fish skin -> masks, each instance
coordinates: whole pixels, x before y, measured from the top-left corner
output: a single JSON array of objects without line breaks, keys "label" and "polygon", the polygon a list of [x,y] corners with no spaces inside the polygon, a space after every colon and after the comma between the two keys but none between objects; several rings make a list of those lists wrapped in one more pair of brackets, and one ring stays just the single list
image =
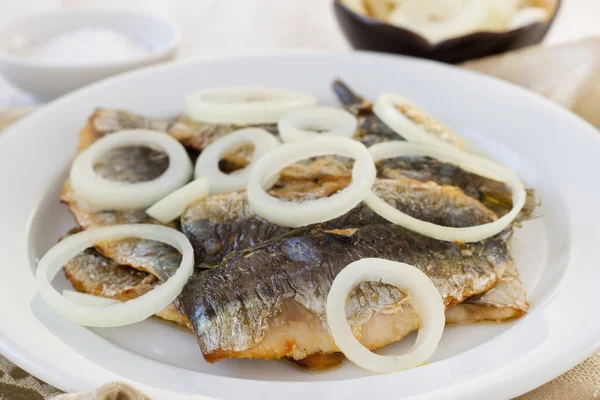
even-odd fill
[{"label": "fish skin", "polygon": [[147,129],[167,132],[172,123],[172,119],[166,119],[150,118],[137,114],[122,110],[103,108],[97,108],[89,118],[86,125],[79,134],[79,141],[78,152],[83,151],[95,141],[108,134],[127,129]]},{"label": "fish skin", "polygon": [[[216,361],[223,358],[242,357],[278,358],[288,356],[298,359],[317,353],[334,353],[339,351],[328,334],[315,343],[311,340],[301,343],[302,338],[295,335],[309,323],[313,332],[319,326],[327,333],[325,310],[326,297],[335,276],[347,265],[361,258],[378,257],[408,263],[419,268],[429,276],[440,292],[446,307],[450,307],[472,296],[486,292],[501,278],[506,267],[512,263],[505,240],[499,236],[479,243],[459,244],[437,241],[405,230],[395,225],[370,225],[342,233],[322,230],[318,227],[298,229],[251,248],[230,253],[217,268],[193,275],[180,296],[180,305],[190,320],[198,337],[202,352],[208,361]],[[348,322],[355,333],[369,340],[364,344],[371,348],[380,347],[400,338],[412,330],[408,324],[396,324],[395,318],[405,318],[411,314],[397,314],[404,307],[408,307],[406,296],[397,288],[379,283],[365,282],[350,296],[347,311]],[[269,324],[288,311],[303,315],[293,330],[287,332],[283,342],[272,343],[266,349],[259,345],[269,337]],[[391,338],[383,331],[360,332],[363,325],[376,317],[394,333]],[[407,332],[396,335],[399,329],[407,328]]]},{"label": "fish skin", "polygon": [[[368,147],[374,144],[389,140],[405,140],[402,136],[391,129],[373,113],[373,104],[368,100],[353,92],[345,83],[340,80],[335,80],[331,86],[345,108],[356,115],[359,122],[359,129],[355,138],[360,141]],[[450,128],[418,108],[406,104],[401,106],[397,106],[398,111],[402,113],[406,118],[422,128],[430,134],[442,140],[459,148],[464,148],[464,143],[461,137]]]},{"label": "fish skin", "polygon": [[[130,266],[138,270],[147,272],[158,277],[161,281],[165,281],[174,274],[181,262],[181,254],[174,248],[164,243],[145,239],[130,238],[126,239],[101,242],[96,243],[94,247],[102,254],[120,264]],[[79,226],[84,229],[105,226],[129,224],[160,224],[159,222],[151,218],[142,210],[108,211],[98,211],[70,189],[68,182],[64,184],[61,199],[68,207]]]},{"label": "fish skin", "polygon": [[374,114],[372,110],[373,104],[371,101],[358,95],[353,91],[341,80],[335,80],[332,85],[333,90],[346,110],[354,114],[358,120],[358,130],[354,138],[360,141],[368,147],[381,142],[392,140],[405,140],[390,128]]},{"label": "fish skin", "polygon": [[513,265],[509,265],[506,269],[502,278],[495,286],[485,293],[468,299],[463,303],[451,308],[446,311],[446,324],[467,323],[482,321],[495,321],[499,322],[509,319],[517,318],[523,315],[528,311],[530,307],[525,289],[520,280],[516,269]]},{"label": "fish skin", "polygon": [[[509,212],[512,202],[511,193],[504,184],[471,174],[456,167],[423,157],[401,158],[385,160],[378,165],[378,175],[383,178],[395,178],[400,175],[405,175],[414,179],[424,181],[433,181],[441,185],[450,185],[459,187],[469,195],[475,197],[500,216]],[[204,132],[205,125],[220,126],[216,125],[198,123],[182,117],[175,120],[171,119],[153,119],[125,111],[100,108],[94,112],[80,135],[80,151],[86,148],[97,139],[107,134],[123,129],[150,129],[166,131],[189,147],[201,150],[213,141],[241,127],[223,126],[217,130],[218,134]],[[346,107],[359,117],[359,129],[356,138],[368,146],[384,141],[402,139],[372,113],[370,101],[354,94],[343,82],[335,81],[334,89]],[[303,161],[287,167],[280,172],[283,179],[347,179],[351,177],[352,160],[344,157],[326,156]],[[250,161],[253,152],[252,147],[244,146],[226,154],[223,161],[226,170],[231,171],[245,167]],[[532,190],[528,190],[527,200],[518,220],[530,218],[539,202]],[[277,132],[275,126],[264,126],[273,133]],[[118,174],[112,173],[114,179]],[[157,157],[160,153],[152,155]]]},{"label": "fish skin", "polygon": [[[91,294],[123,301],[139,297],[155,286],[159,281],[153,276],[126,266],[121,266],[92,249],[88,249],[65,265],[65,275],[77,290]],[[477,322],[485,320],[498,321],[519,317],[527,311],[529,306],[525,292],[519,280],[514,266],[508,265],[502,279],[489,291],[482,295],[469,298],[464,302],[446,310],[446,324]],[[299,360],[290,359],[303,368],[315,370],[331,369],[340,365],[345,359],[341,353],[322,354],[318,353]],[[173,303],[172,304],[159,312],[156,316],[175,323],[192,330],[192,326],[188,319]],[[418,317],[409,300],[401,310],[405,314],[402,320],[403,324],[398,324],[399,332],[409,332],[418,328]],[[363,325],[363,329],[371,327],[373,318],[368,323]],[[370,312],[366,307],[357,312]],[[324,329],[317,325],[316,329]]]},{"label": "fish skin", "polygon": [[[87,124],[80,134],[80,144],[78,150],[83,151],[95,141],[108,134],[125,129],[149,129],[167,132],[189,149],[196,151],[201,151],[214,141],[236,130],[249,127],[223,124],[211,124],[194,121],[184,116],[168,119],[158,119],[145,117],[140,115],[121,110],[98,108],[90,117]],[[348,161],[332,156],[326,156],[300,162],[284,169],[281,173],[282,178],[297,179],[312,179],[324,177],[339,177],[351,175],[351,165]],[[253,146],[246,145],[228,152],[223,156],[222,165],[223,169],[228,172],[243,168],[249,164],[253,154]],[[251,126],[264,129],[278,137],[277,125],[273,124]]]},{"label": "fish skin", "polygon": [[200,151],[204,150],[209,145],[215,141],[233,132],[233,131],[250,127],[263,129],[277,136],[277,124],[266,124],[249,126],[226,124],[218,124],[196,121],[185,116],[182,116],[177,118],[169,128],[168,133],[181,142],[185,146]]},{"label": "fish skin", "polygon": [[[160,242],[133,238],[116,241],[99,242],[94,246],[100,253],[121,265],[126,265],[153,275],[164,281],[174,274],[181,261],[181,254],[173,247]],[[94,164],[94,170],[104,178],[120,182],[137,183],[151,180],[162,174],[168,168],[169,160],[165,153],[138,146],[116,149],[106,154]],[[149,224],[160,224],[147,215],[144,210],[98,211],[84,198],[70,188],[68,181],[63,184],[60,200],[66,204],[80,227],[84,229],[105,226],[142,223]],[[123,111],[107,109],[97,109],[89,119],[88,124],[80,134],[80,150],[84,149],[96,140],[106,135],[122,129],[152,129],[166,131],[170,121],[151,119]],[[174,223],[166,225],[174,228]]]},{"label": "fish skin", "polygon": [[[181,261],[181,256],[173,247],[158,242],[134,238],[122,240],[97,243],[95,247],[105,256],[114,260],[121,265],[126,265],[152,274],[164,281],[174,274]],[[129,147],[114,150],[103,156],[94,166],[96,171],[105,178],[117,181],[134,183],[146,181],[156,178],[168,167],[168,157],[163,153],[141,147]],[[69,183],[65,182],[60,200],[67,205],[80,227],[87,230],[92,227],[141,223],[160,224],[142,210],[106,211],[98,211],[81,196],[70,188]],[[153,127],[159,123],[127,112],[101,109],[95,112],[86,128],[93,127],[94,133],[89,140],[94,140],[121,128],[135,129]],[[273,192],[283,196],[308,199],[311,195],[301,194],[306,189],[301,182],[288,182],[283,178]],[[344,180],[324,184],[318,189],[326,195],[334,193]],[[79,136],[87,137],[91,135],[83,133]],[[161,126],[167,126],[165,121]],[[86,147],[81,143],[80,148]]]},{"label": "fish skin", "polygon": [[[181,255],[176,249],[162,242],[135,238],[128,238],[123,240],[98,242],[94,247],[103,255],[122,265],[130,266],[140,271],[146,272],[158,277],[161,281],[165,281],[174,274],[181,262]],[[61,201],[65,203],[78,224],[83,229],[105,226],[142,223],[147,224],[160,224],[159,222],[151,218],[142,210],[108,211],[98,211],[70,189],[66,181],[61,196]]]},{"label": "fish skin", "polygon": [[[111,217],[107,218],[109,216],[102,216],[100,219],[112,220],[113,222],[116,220],[123,221],[128,219],[130,223],[136,221],[140,221],[151,222],[146,219],[150,218],[140,213],[132,212],[133,216],[127,215],[127,214],[119,216],[118,218]],[[122,247],[122,249],[119,253],[123,254],[125,256],[133,254],[135,255],[135,253],[132,253],[131,250],[137,243],[133,243],[128,246]],[[118,176],[113,177],[123,181],[127,181],[135,178],[125,175],[125,177],[120,179]],[[160,276],[160,270],[158,271],[155,269],[147,268],[150,273]],[[107,174],[111,174],[110,168],[113,164],[111,163],[106,163],[107,167]],[[137,172],[139,173],[133,172],[134,176],[137,175],[144,175],[144,172]],[[153,178],[143,177],[139,180],[146,180]],[[133,257],[135,261],[135,259],[139,259],[139,255]],[[166,310],[167,320],[168,318],[169,312]],[[148,155],[143,155],[147,158],[152,158]],[[178,310],[172,311],[171,309],[170,313],[176,312]],[[134,155],[132,158],[134,159],[138,157]],[[142,245],[142,249],[148,245],[147,244],[143,246]],[[153,258],[153,255],[150,255],[149,258]],[[100,173],[102,174],[104,173],[101,169]],[[152,168],[147,169],[151,172]],[[118,261],[123,261],[121,260],[117,257]],[[176,266],[180,263],[177,261]],[[134,167],[137,163],[133,163]],[[120,156],[115,158],[121,158]],[[166,254],[170,254],[167,251]],[[163,279],[166,277],[163,275]],[[138,153],[143,153],[142,151]],[[175,306],[170,306],[173,308]],[[128,262],[124,262],[125,264]]]},{"label": "fish skin", "polygon": [[150,181],[156,179],[166,171],[170,163],[168,155],[166,153],[143,147],[131,146],[115,149],[104,155],[101,159],[94,163],[93,167],[96,173],[104,178],[119,182],[130,183],[134,183]]},{"label": "fish skin", "polygon": [[[228,253],[255,245],[290,231],[291,229],[272,224],[256,215],[250,208],[245,191],[215,195],[205,198],[191,205],[181,217],[181,227],[195,249],[197,262],[217,265]],[[391,205],[416,218],[446,226],[459,227],[471,226],[491,222],[496,219],[495,215],[476,200],[463,194],[460,189],[450,186],[440,186],[431,182],[425,183],[402,177],[396,179],[377,179],[373,187],[373,191]],[[328,229],[341,229],[388,222],[373,212],[368,206],[361,204],[346,214],[323,224]],[[274,194],[286,200],[304,200],[314,192],[316,198],[330,195],[342,188],[339,181],[332,181],[311,188],[301,187],[302,191],[295,192],[292,184],[274,190]]]},{"label": "fish skin", "polygon": [[[484,294],[472,297],[462,303],[446,309],[446,325],[453,324],[466,324],[487,321],[501,322],[521,317],[529,310],[529,304],[525,290],[519,279],[518,274],[514,265],[508,265],[502,278],[494,287]],[[331,369],[339,367],[345,359],[342,353],[334,353],[328,354],[319,353],[308,356],[304,359],[296,360],[290,357],[289,360],[301,367],[310,370],[320,370]],[[404,323],[399,331],[405,332],[418,329],[418,316],[414,308],[407,305],[401,310],[405,314],[403,319]],[[365,326],[370,328],[374,325],[371,320]]]},{"label": "fish skin", "polygon": [[[378,177],[393,179],[403,175],[413,179],[425,182],[432,181],[441,185],[450,185],[459,187],[468,195],[478,199],[500,217],[509,212],[512,206],[512,198],[510,189],[503,183],[479,176],[463,170],[458,167],[426,157],[398,157],[377,162]],[[333,82],[333,88],[344,107],[355,114],[359,120],[359,129],[355,137],[368,147],[375,144],[391,140],[404,140],[377,117],[372,111],[372,103],[353,92],[344,82],[337,80]],[[528,189],[526,203],[517,219],[519,221],[532,218],[535,208],[539,203],[533,190]],[[441,124],[434,129],[442,133],[446,132]],[[453,134],[448,128],[448,134]]]},{"label": "fish skin", "polygon": [[[237,130],[251,127],[264,129],[268,132],[278,137],[277,124],[267,124],[247,126],[224,124],[216,124],[197,121],[191,119],[185,116],[179,116],[169,128],[168,133],[179,141],[188,148],[201,152],[208,146],[215,141]],[[221,167],[227,172],[231,172],[245,167],[250,163],[254,150],[252,145],[245,145],[225,153],[221,162]]]},{"label": "fish skin", "polygon": [[90,248],[81,253],[68,262],[64,268],[65,274],[67,278],[73,285],[75,289],[94,295],[101,296],[123,301],[135,298],[140,296],[152,289],[153,285],[158,280],[155,276],[145,272],[119,265],[113,261],[103,256],[95,250]]},{"label": "fish skin", "polygon": [[[451,185],[460,188],[468,195],[479,200],[483,204],[501,217],[510,211],[512,207],[512,194],[510,190],[504,183],[496,181],[462,170],[461,168],[426,157],[400,157],[384,160],[378,163],[378,177],[392,179],[402,176],[425,182],[435,182],[441,185]],[[531,218],[538,203],[533,189],[527,189],[527,195],[525,204],[521,211],[517,221],[521,221]]]},{"label": "fish skin", "polygon": [[[159,283],[158,279],[153,275],[119,264],[112,260],[103,256],[94,249],[87,249],[69,261],[64,267],[65,275],[76,290],[98,296],[110,298],[121,301],[131,300],[143,295]],[[180,312],[175,305],[171,304],[155,315],[161,318],[191,329],[191,325],[187,317]]]}]

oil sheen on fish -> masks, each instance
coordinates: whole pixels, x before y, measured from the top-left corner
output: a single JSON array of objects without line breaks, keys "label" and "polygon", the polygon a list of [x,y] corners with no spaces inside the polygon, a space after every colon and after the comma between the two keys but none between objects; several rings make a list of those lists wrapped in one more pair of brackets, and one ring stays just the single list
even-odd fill
[{"label": "oil sheen on fish", "polygon": [[[379,177],[392,179],[402,176],[425,182],[431,181],[443,185],[451,185],[460,188],[468,195],[477,199],[499,216],[505,215],[512,207],[512,194],[510,190],[504,183],[496,181],[465,171],[461,168],[426,157],[399,157],[381,161],[377,166]],[[526,202],[517,220],[523,220],[531,217],[538,203],[533,190],[528,188]]]},{"label": "oil sheen on fish", "polygon": [[[188,208],[181,218],[181,226],[183,231],[190,240],[196,252],[196,261],[216,266],[230,252],[252,246],[285,233],[291,229],[272,224],[254,214],[249,205],[245,191],[221,194],[203,199]],[[425,183],[402,177],[396,179],[378,179],[373,186],[374,192],[390,204],[416,218],[441,225],[455,227],[465,227],[491,222],[496,219],[495,215],[476,200],[463,194],[461,190],[451,186],[440,186],[431,182]],[[361,204],[346,214],[324,224],[327,229],[341,229],[387,222],[376,214],[365,205]],[[328,196],[340,189],[339,181],[332,181],[328,187],[326,183],[317,187],[321,192],[312,191],[305,187],[296,188],[292,185],[285,186],[285,191],[277,189],[273,190],[282,198],[295,201],[302,200],[312,192],[318,197]],[[303,189],[297,193],[293,189]]]},{"label": "oil sheen on fish", "polygon": [[[251,248],[230,253],[217,268],[193,275],[179,298],[180,304],[194,327],[204,357],[209,361],[235,357],[266,358],[291,357],[298,360],[313,354],[326,354],[339,352],[327,330],[325,313],[326,297],[335,276],[347,265],[361,258],[377,257],[409,263],[419,268],[430,277],[440,292],[447,308],[458,304],[470,297],[484,293],[496,284],[512,261],[505,239],[499,236],[475,244],[456,244],[434,240],[405,230],[395,225],[370,225],[355,229],[329,231],[316,227],[298,229]],[[374,282],[361,283],[350,297],[347,312],[349,324],[364,345],[373,349],[400,339],[413,330],[415,314],[399,312],[410,305],[410,299],[395,287]]]}]

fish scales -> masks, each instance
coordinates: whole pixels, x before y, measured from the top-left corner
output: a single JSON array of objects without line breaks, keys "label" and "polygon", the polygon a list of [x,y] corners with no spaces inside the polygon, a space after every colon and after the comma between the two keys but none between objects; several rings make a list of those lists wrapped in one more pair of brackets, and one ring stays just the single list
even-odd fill
[{"label": "fish scales", "polygon": [[[212,196],[201,200],[189,207],[181,217],[182,230],[190,240],[195,250],[198,262],[216,265],[230,252],[252,246],[290,231],[291,229],[272,224],[253,213],[245,192],[235,192]],[[389,204],[414,217],[430,222],[453,227],[466,227],[494,221],[496,216],[476,200],[463,194],[459,189],[449,186],[440,186],[431,182],[425,183],[401,177],[397,179],[377,179],[372,190]],[[347,213],[324,224],[327,229],[341,229],[388,222],[362,203]],[[292,185],[284,192],[277,193],[279,197],[288,200],[302,200],[301,193],[307,196],[311,193],[315,193],[317,197],[328,194],[340,187],[335,185],[328,187],[321,185],[309,191],[295,192]]]},{"label": "fish scales", "polygon": [[[285,301],[294,301],[316,317],[326,330],[325,304],[333,278],[348,264],[361,258],[377,257],[409,263],[419,268],[430,277],[440,292],[447,308],[472,296],[483,293],[495,284],[512,261],[503,238],[497,237],[479,243],[462,245],[433,240],[392,225],[369,225],[344,234],[313,228],[299,229],[254,247],[229,254],[216,269],[193,275],[180,296],[180,303],[198,335],[201,349],[208,361],[226,357],[227,352],[238,353],[250,348],[262,339],[269,329],[269,320],[282,312]],[[390,299],[383,302],[383,308],[400,306],[399,300],[406,298],[397,288],[379,284],[361,285],[361,290],[355,294],[357,304],[364,304],[369,298]],[[367,322],[357,317],[366,313],[350,313],[349,324],[355,329]],[[351,298],[349,310],[354,310]]]},{"label": "fish scales", "polygon": [[[466,194],[479,200],[498,215],[502,216],[509,212],[512,207],[512,195],[510,190],[504,183],[496,181],[473,174],[451,164],[444,163],[428,157],[399,157],[381,161],[377,163],[378,176],[382,178],[396,178],[400,175],[425,182],[430,181],[443,185],[450,185],[458,187],[463,190]],[[343,81],[335,80],[332,88],[346,109],[357,116],[359,123],[359,129],[354,137],[368,147],[375,144],[393,140],[404,140],[401,136],[394,132],[373,113],[372,103],[355,93]],[[536,207],[539,203],[533,190],[528,189],[526,203],[519,215],[518,221],[531,218]],[[433,132],[441,137],[453,137],[457,136],[451,130],[431,118],[426,118],[427,125],[431,125]],[[345,170],[338,168],[341,174],[350,174],[350,167]]]},{"label": "fish scales", "polygon": [[[95,247],[100,253],[121,265],[130,266],[158,277],[162,281],[173,275],[181,262],[181,255],[172,247],[161,242],[133,238],[116,241],[98,242]],[[141,146],[130,146],[111,150],[96,161],[93,167],[98,174],[111,181],[133,183],[149,181],[161,175],[169,166],[169,159],[165,153]],[[125,129],[148,129],[166,132],[172,121],[167,120],[152,119],[125,111],[109,109],[97,109],[89,119],[87,124],[80,134],[79,151],[82,151],[95,141],[108,134]],[[65,181],[60,200],[66,204],[80,227],[86,229],[93,227],[139,223],[160,224],[141,210],[118,210],[98,211],[84,198],[70,188],[68,181]]]}]

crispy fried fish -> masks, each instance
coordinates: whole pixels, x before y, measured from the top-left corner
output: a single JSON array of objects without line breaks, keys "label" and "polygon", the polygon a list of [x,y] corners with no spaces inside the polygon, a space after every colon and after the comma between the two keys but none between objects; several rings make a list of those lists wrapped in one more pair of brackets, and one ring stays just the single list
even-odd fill
[{"label": "crispy fried fish", "polygon": [[[185,116],[182,116],[177,118],[173,124],[169,128],[168,133],[187,147],[200,151],[204,150],[207,146],[216,140],[223,137],[236,130],[250,127],[245,126],[226,124],[218,124],[202,122],[193,120]],[[278,133],[276,124],[266,124],[264,125],[255,125],[251,127],[261,128],[276,135]]]},{"label": "crispy fried fish", "polygon": [[[342,103],[348,110],[356,115],[359,121],[359,129],[355,137],[369,147],[374,144],[390,140],[404,140],[402,136],[392,130],[372,112],[373,104],[368,100],[356,94],[343,82],[339,80],[335,80],[332,85],[334,91]],[[448,127],[433,118],[416,107],[410,107],[406,105],[396,106],[402,114],[429,133],[441,139],[460,148],[465,145],[459,135],[454,132]]]},{"label": "crispy fried fish", "polygon": [[[64,267],[66,277],[72,283],[74,288],[80,291],[95,295],[124,301],[136,298],[144,294],[150,290],[159,282],[156,276],[125,266],[118,264],[114,261],[103,256],[94,249],[88,249],[69,261]],[[192,329],[188,318],[180,312],[173,303],[155,315],[161,318]]]},{"label": "crispy fried fish", "polygon": [[[100,253],[121,265],[126,265],[151,274],[163,281],[173,274],[181,260],[180,254],[172,247],[160,242],[133,238],[124,240],[99,243],[95,246]],[[114,149],[103,156],[94,166],[95,171],[104,178],[120,182],[134,183],[152,180],[161,175],[168,168],[169,160],[165,153],[144,147],[136,147]],[[89,119],[88,123],[80,135],[80,152],[96,140],[107,134],[124,129],[150,129],[166,131],[170,123],[169,121],[146,118],[129,112],[106,109],[97,109]],[[80,227],[86,229],[96,226],[105,226],[121,224],[150,223],[159,224],[142,210],[106,211],[98,211],[82,197],[71,189],[67,181],[63,186],[60,200],[66,204]]]},{"label": "crispy fried fish", "polygon": [[[93,249],[88,249],[74,258],[65,265],[64,270],[67,278],[77,290],[91,294],[123,301],[136,298],[151,290],[159,281],[155,276],[126,266],[120,265],[102,255]],[[484,320],[501,321],[521,316],[530,308],[525,291],[519,280],[515,267],[509,264],[501,280],[491,289],[482,295],[471,297],[464,302],[450,308],[446,312],[446,323],[470,323]],[[192,329],[191,325],[187,317],[178,310],[173,304],[159,312],[156,316]],[[304,365],[310,368],[319,369],[333,366],[332,362],[336,360],[341,361],[339,357],[335,355],[329,360],[315,356],[306,360],[302,360]],[[405,308],[403,312],[408,312],[412,309]],[[411,316],[410,321],[415,320]],[[317,361],[323,364],[317,365]]]},{"label": "crispy fried fish", "polygon": [[[482,295],[475,296],[446,310],[446,324],[465,324],[483,321],[490,321],[501,322],[522,316],[530,309],[525,290],[518,277],[517,272],[513,265],[508,265],[502,278],[492,289]],[[317,353],[300,360],[290,360],[302,367],[313,370],[319,370],[335,368],[341,364],[345,358],[341,353],[322,354]],[[414,330],[418,329],[418,317],[413,307],[405,306],[401,312],[408,313],[400,321],[404,323],[402,327],[403,331]]]},{"label": "crispy fried fish", "polygon": [[[185,146],[201,151],[213,142],[238,129],[245,128],[245,126],[240,126],[220,124],[211,124],[191,120],[185,117],[179,117],[169,130],[169,134],[182,142]],[[352,163],[349,159],[332,156],[324,156],[299,162],[283,169],[280,174],[283,179],[316,179],[330,177],[336,178],[350,176]],[[250,163],[254,150],[252,145],[245,145],[225,153],[221,162],[221,168],[228,172],[246,167]],[[277,136],[277,125],[261,125],[260,127]]]},{"label": "crispy fried fish", "polygon": [[[217,268],[193,275],[179,298],[180,304],[194,327],[204,358],[212,362],[226,358],[243,357],[268,359],[286,357],[301,359],[313,354],[329,354],[339,351],[328,331],[325,314],[326,297],[334,278],[346,265],[361,258],[378,257],[405,262],[418,267],[430,277],[439,290],[447,308],[458,304],[470,297],[484,293],[496,284],[512,261],[504,238],[499,236],[471,244],[456,244],[434,240],[405,230],[395,225],[369,225],[355,229],[328,231],[316,226],[298,229],[253,247],[228,254]],[[400,339],[415,328],[418,319],[414,313],[401,311],[411,306],[409,298],[395,287],[375,282],[361,283],[349,300],[347,315],[350,325],[363,344],[371,349],[378,348]]]},{"label": "crispy fried fish", "polygon": [[485,293],[468,299],[463,303],[451,308],[446,311],[446,323],[465,323],[483,321],[501,321],[522,316],[528,311],[530,307],[525,290],[519,278],[518,273],[514,265],[508,265],[502,278],[492,289]]},{"label": "crispy fried fish", "polygon": [[[479,200],[499,216],[503,215],[510,211],[512,204],[511,192],[504,183],[496,181],[473,174],[453,165],[445,163],[426,157],[400,157],[384,160],[378,164],[378,176],[384,178],[396,178],[400,175],[425,182],[430,181],[443,185],[451,185],[461,188],[466,194]],[[355,93],[343,82],[336,80],[333,84],[333,88],[345,108],[355,114],[359,120],[359,129],[355,137],[368,147],[374,144],[391,140],[404,140],[387,126],[372,112],[372,103]],[[526,203],[521,212],[520,220],[531,217],[538,203],[533,190],[528,190]],[[435,122],[432,129],[440,135],[455,135],[446,127],[435,121],[429,120],[428,124]]]},{"label": "crispy fried fish", "polygon": [[[512,207],[512,193],[504,183],[496,181],[465,171],[458,167],[426,157],[400,157],[381,161],[378,165],[378,177],[393,179],[402,176],[425,182],[431,181],[443,185],[452,185],[460,188],[468,195],[477,199],[499,216],[505,215]],[[526,202],[517,220],[523,220],[531,217],[538,203],[533,190],[528,188]]]},{"label": "crispy fried fish", "polygon": [[167,132],[173,121],[169,119],[158,119],[146,117],[126,111],[113,109],[97,108],[89,118],[86,125],[79,135],[79,144],[78,151],[80,152],[84,150],[95,141],[107,134],[126,129],[147,129]]},{"label": "crispy fried fish", "polygon": [[[252,246],[285,233],[291,229],[274,225],[255,215],[249,206],[245,192],[225,193],[203,199],[189,207],[181,218],[182,230],[190,240],[195,250],[197,262],[216,265],[230,252]],[[440,186],[432,182],[425,183],[403,177],[396,179],[378,179],[372,189],[388,203],[416,218],[446,226],[459,227],[472,226],[490,222],[496,219],[495,215],[476,200],[464,194],[460,189],[450,186]],[[324,224],[327,229],[342,229],[388,222],[376,214],[365,205],[361,204],[346,214]],[[300,192],[295,192],[292,184],[276,193],[287,200],[303,200],[300,194],[307,194],[306,188]],[[329,187],[332,190],[339,189],[338,181],[333,181]],[[328,190],[317,195],[331,195]],[[317,187],[328,188],[324,185]]]}]

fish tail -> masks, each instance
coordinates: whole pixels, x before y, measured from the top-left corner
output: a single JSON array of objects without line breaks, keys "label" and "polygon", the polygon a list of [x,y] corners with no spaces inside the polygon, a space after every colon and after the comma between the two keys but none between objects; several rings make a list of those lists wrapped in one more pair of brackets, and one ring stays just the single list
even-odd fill
[{"label": "fish tail", "polygon": [[332,87],[338,98],[343,105],[352,109],[370,108],[371,104],[369,101],[358,95],[347,86],[343,81],[337,79],[332,83]]}]

